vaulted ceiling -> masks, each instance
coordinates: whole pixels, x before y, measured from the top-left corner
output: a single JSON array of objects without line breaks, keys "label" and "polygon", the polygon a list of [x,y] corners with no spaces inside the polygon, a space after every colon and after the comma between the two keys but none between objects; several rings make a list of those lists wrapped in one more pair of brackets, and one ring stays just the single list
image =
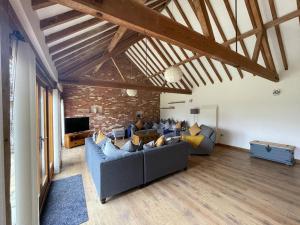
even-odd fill
[{"label": "vaulted ceiling", "polygon": [[[288,60],[285,47],[285,40],[280,28],[280,24],[292,19],[300,20],[300,5],[299,0],[285,2],[285,7],[279,7],[283,4],[283,0],[249,0],[237,1],[237,9],[234,0],[147,0],[114,1],[105,0],[92,2],[82,0],[68,1],[60,0],[54,1],[32,0],[32,7],[37,13],[40,20],[40,27],[44,34],[49,51],[58,71],[60,80],[79,80],[82,74],[97,74],[105,62],[112,61],[118,70],[114,57],[124,52],[129,57],[151,82],[155,86],[177,90],[190,90],[195,87],[209,85],[222,82],[226,80],[242,79],[246,76],[258,75],[273,81],[278,81],[278,72],[283,68],[288,70]],[[163,76],[165,69],[173,65],[179,66],[183,73],[183,78],[177,83],[167,83]],[[164,17],[140,7],[136,4],[142,4],[161,13]],[[270,32],[276,32],[271,38],[276,38],[276,46],[270,44]],[[280,54],[280,63],[277,59],[276,52]],[[119,10],[119,15],[113,15]],[[179,32],[172,31],[172,27]],[[114,6],[113,2],[120,4]],[[171,19],[166,21],[165,17]]]}]

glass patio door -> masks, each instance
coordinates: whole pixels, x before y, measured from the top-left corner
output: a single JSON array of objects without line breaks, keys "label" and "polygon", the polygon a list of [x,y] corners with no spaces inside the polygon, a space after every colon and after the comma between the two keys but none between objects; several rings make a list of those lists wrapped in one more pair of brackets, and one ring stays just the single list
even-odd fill
[{"label": "glass patio door", "polygon": [[38,137],[37,136],[38,142],[38,183],[40,190],[40,207],[42,207],[47,194],[53,173],[53,137],[52,124],[53,122],[52,91],[45,87],[37,83],[37,109],[38,119],[37,123]]}]

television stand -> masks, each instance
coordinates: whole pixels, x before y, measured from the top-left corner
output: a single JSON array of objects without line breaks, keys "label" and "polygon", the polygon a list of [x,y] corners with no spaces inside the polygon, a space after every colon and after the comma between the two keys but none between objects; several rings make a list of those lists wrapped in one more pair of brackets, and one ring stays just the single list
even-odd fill
[{"label": "television stand", "polygon": [[65,134],[64,137],[64,147],[67,148],[72,148],[78,146],[84,145],[85,139],[85,138],[89,137],[92,133],[92,131],[88,130],[86,131],[78,132]]}]

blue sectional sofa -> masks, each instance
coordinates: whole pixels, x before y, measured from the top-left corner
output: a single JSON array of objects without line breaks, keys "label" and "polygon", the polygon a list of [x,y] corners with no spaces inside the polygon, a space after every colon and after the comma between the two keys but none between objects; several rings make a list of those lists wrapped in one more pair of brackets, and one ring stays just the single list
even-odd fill
[{"label": "blue sectional sofa", "polygon": [[133,188],[141,186],[161,177],[187,168],[188,156],[190,150],[190,146],[188,143],[182,142],[163,146],[146,150],[139,151],[127,154],[119,158],[109,159],[105,156],[100,147],[94,142],[92,138],[87,138],[85,141],[85,152],[86,162],[90,173],[96,187],[97,193],[100,198],[102,203],[105,203],[107,198]]}]

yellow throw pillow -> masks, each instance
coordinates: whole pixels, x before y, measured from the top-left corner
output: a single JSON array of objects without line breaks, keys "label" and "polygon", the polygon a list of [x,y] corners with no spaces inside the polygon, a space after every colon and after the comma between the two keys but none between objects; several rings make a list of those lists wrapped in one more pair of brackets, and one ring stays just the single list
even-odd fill
[{"label": "yellow throw pillow", "polygon": [[183,141],[187,142],[191,144],[193,148],[197,148],[201,143],[204,139],[204,136],[203,135],[199,135],[195,136],[185,135],[187,136],[183,136],[181,137],[182,141]]},{"label": "yellow throw pillow", "polygon": [[176,123],[176,129],[181,129],[181,122],[180,121]]},{"label": "yellow throw pillow", "polygon": [[138,120],[138,121],[135,125],[139,130],[143,128],[143,122],[140,120]]},{"label": "yellow throw pillow", "polygon": [[162,146],[165,142],[165,136],[163,135],[159,137],[155,143],[156,148],[157,147]]},{"label": "yellow throw pillow", "polygon": [[98,135],[95,143],[98,144],[107,137],[105,135],[101,130]]},{"label": "yellow throw pillow", "polygon": [[201,130],[197,123],[195,123],[191,128],[190,126],[189,131],[192,136],[194,136],[198,134]]}]

